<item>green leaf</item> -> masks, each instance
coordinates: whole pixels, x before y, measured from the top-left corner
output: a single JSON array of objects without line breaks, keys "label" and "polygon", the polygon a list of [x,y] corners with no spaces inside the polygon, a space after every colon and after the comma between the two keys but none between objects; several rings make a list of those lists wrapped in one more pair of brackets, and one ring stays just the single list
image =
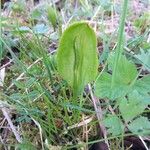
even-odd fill
[{"label": "green leaf", "polygon": [[128,91],[129,87],[125,85],[121,84],[120,84],[116,82],[114,87],[112,89],[111,86],[111,80],[112,76],[109,74],[105,72],[103,72],[99,77],[96,82],[95,87],[95,95],[100,98],[108,98],[112,100],[116,99],[116,98],[124,96]]},{"label": "green leaf", "polygon": [[[95,95],[100,98],[108,98],[112,100],[116,99],[117,98],[125,96],[126,94],[132,90],[132,86],[130,86],[132,82],[136,79],[138,73],[135,66],[132,62],[128,61],[125,56],[122,56],[118,64],[115,80],[114,86],[113,88],[111,87],[112,75],[105,72],[102,73],[98,78],[95,84]],[[109,65],[109,70],[110,68],[113,72],[112,67],[113,69],[114,55],[111,55],[108,61]]]},{"label": "green leaf", "polygon": [[140,93],[145,95],[150,92],[150,75],[147,75],[142,78],[136,81],[136,82],[134,86],[135,89]]},{"label": "green leaf", "polygon": [[131,132],[138,135],[150,134],[150,120],[149,122],[148,118],[144,117],[140,117],[136,119],[129,124],[128,127]]},{"label": "green leaf", "polygon": [[103,124],[109,129],[107,130],[109,134],[110,132],[113,136],[120,135],[123,131],[123,123],[122,122],[117,116],[111,115],[112,116],[108,116],[106,119],[105,118],[103,122],[105,123]]},{"label": "green leaf", "polygon": [[150,50],[146,51],[148,52],[143,52],[145,51],[141,49],[141,53],[137,55],[134,56],[140,60],[142,64],[145,68],[146,69],[149,71],[150,71]]},{"label": "green leaf", "polygon": [[76,96],[80,94],[86,84],[94,80],[97,74],[98,64],[97,50],[96,45],[97,47],[97,42],[95,33],[92,29],[87,23],[83,22],[78,22],[80,23],[75,23],[66,29],[63,34],[60,41],[58,50],[57,59],[57,63],[58,71],[60,74],[68,83],[73,89]]},{"label": "green leaf", "polygon": [[127,60],[125,56],[122,56],[122,57],[119,62],[116,76],[116,81],[117,81],[126,85],[130,85],[135,78],[136,78],[138,73],[136,67],[132,62]]},{"label": "green leaf", "polygon": [[125,98],[121,100],[120,104],[119,105],[119,109],[122,115],[122,116],[126,122],[129,122],[130,121],[142,113],[150,102],[150,100],[147,98],[145,98],[142,96],[136,91],[132,92],[132,93],[128,95],[128,99]]},{"label": "green leaf", "polygon": [[[127,60],[127,58],[123,55],[122,55],[118,63],[117,69],[116,72],[117,71],[115,79],[116,81],[117,82],[128,85],[130,85],[130,84],[136,77],[138,73],[135,65],[132,61]],[[115,68],[113,67],[114,63],[114,57],[115,55],[113,54],[111,55],[110,56],[110,57],[108,61],[110,67],[112,70],[113,72],[114,70],[111,68]]]}]

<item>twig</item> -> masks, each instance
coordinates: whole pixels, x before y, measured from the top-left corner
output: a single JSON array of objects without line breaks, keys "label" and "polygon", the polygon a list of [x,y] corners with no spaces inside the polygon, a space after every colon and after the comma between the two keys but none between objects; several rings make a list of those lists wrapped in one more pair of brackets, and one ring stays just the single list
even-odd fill
[{"label": "twig", "polygon": [[146,150],[150,150],[149,149],[146,144],[142,137],[140,136],[138,136],[141,141],[143,144]]},{"label": "twig", "polygon": [[1,109],[3,114],[5,117],[11,129],[15,136],[17,141],[20,143],[22,143],[22,140],[16,129],[13,124],[10,118],[6,109],[7,108],[3,108]]},{"label": "twig", "polygon": [[94,97],[91,86],[89,83],[88,86],[93,103],[94,107],[94,108],[96,112],[96,113],[99,123],[100,128],[102,133],[105,140],[105,142],[107,145],[109,150],[110,150],[110,148],[107,136],[107,132],[105,126],[103,126],[103,124],[101,122],[103,117],[102,114],[102,108],[101,110],[99,99],[98,101],[96,97]]},{"label": "twig", "polygon": [[69,130],[75,128],[76,128],[87,125],[88,124],[92,121],[93,117],[94,116],[87,118],[83,119],[85,120],[81,122],[68,127],[66,128]]},{"label": "twig", "polygon": [[39,129],[40,136],[42,148],[42,150],[44,150],[44,146],[43,142],[42,131],[41,125],[32,117],[31,117],[33,121],[37,126]]},{"label": "twig", "polygon": [[2,66],[1,65],[0,70],[6,67],[13,62],[13,59],[11,59],[11,60]]}]

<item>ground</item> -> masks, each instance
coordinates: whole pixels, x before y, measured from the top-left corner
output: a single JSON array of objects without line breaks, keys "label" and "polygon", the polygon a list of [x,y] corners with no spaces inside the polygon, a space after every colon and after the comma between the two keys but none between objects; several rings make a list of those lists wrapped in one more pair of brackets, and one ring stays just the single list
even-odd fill
[{"label": "ground", "polygon": [[[149,121],[150,78],[149,74],[150,68],[150,5],[148,0],[133,0],[128,2],[127,13],[121,11],[127,1],[113,0],[42,0],[38,1],[28,0],[13,0],[9,2],[2,1],[1,17],[0,24],[1,28],[0,37],[1,42],[0,47],[0,110],[0,150],[15,149],[22,150],[47,149],[52,150],[63,149],[118,150],[122,149],[141,150],[149,149],[150,134]],[[64,32],[73,22],[85,21],[92,29],[95,33],[97,41],[98,71],[98,75],[94,81],[85,86],[83,94],[80,94],[74,102],[73,98],[73,89],[63,77],[59,74],[57,63],[57,52],[59,48],[59,43]],[[122,47],[121,61],[118,61],[118,72],[113,76],[113,57],[115,57],[119,43],[118,34],[123,35],[120,46]],[[126,14],[124,34],[120,33],[120,23],[123,17],[123,13]],[[115,86],[112,91],[109,91],[112,76],[116,77]],[[129,92],[129,87],[135,90]],[[68,59],[67,57],[62,59]]]}]

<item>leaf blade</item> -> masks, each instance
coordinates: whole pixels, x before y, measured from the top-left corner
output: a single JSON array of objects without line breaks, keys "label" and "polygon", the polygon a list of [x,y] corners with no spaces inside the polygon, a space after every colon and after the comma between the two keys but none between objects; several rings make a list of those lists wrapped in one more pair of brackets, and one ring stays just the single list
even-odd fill
[{"label": "leaf blade", "polygon": [[97,43],[96,36],[94,31],[93,30],[87,23],[83,22],[78,22],[80,23],[75,23],[69,27],[65,30],[60,41],[57,56],[57,63],[58,71],[60,74],[68,83],[75,91],[75,92],[77,96],[83,89],[85,85],[86,84],[94,80],[97,74],[98,63],[97,52],[97,47],[96,49]]}]

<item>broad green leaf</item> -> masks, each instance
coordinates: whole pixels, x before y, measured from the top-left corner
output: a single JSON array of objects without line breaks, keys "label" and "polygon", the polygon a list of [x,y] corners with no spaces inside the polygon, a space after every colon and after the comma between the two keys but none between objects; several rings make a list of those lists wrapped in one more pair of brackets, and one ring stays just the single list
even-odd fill
[{"label": "broad green leaf", "polygon": [[113,100],[119,97],[125,96],[128,91],[129,87],[126,85],[119,83],[116,82],[115,86],[112,89],[111,86],[111,77],[112,77],[109,73],[103,72],[99,77],[96,82],[95,87],[95,95],[100,98],[108,98],[112,100]]},{"label": "broad green leaf", "polygon": [[132,93],[128,95],[128,100],[127,98],[123,98],[120,103],[119,105],[119,109],[124,120],[127,122],[131,121],[133,119],[142,113],[150,102],[150,99],[146,98],[142,96],[136,91],[132,92]]},{"label": "broad green leaf", "polygon": [[108,130],[108,133],[110,133],[115,136],[118,135],[120,135],[123,131],[123,125],[122,121],[116,116],[112,115],[110,116],[109,116],[105,119],[104,119],[103,123],[104,121],[104,125],[108,128],[107,132]]},{"label": "broad green leaf", "polygon": [[[100,75],[97,80],[95,84],[95,95],[99,97],[100,98],[108,98],[112,100],[113,100],[117,98],[125,96],[126,94],[132,90],[132,86],[129,85],[134,81],[137,76],[138,73],[135,66],[132,62],[128,61],[125,56],[122,56],[118,64],[117,73],[116,72],[115,82],[115,86],[113,88],[111,87],[112,75],[105,72]],[[111,55],[108,61],[109,65],[109,69],[111,69],[112,71],[114,59],[114,55]]]},{"label": "broad green leaf", "polygon": [[149,135],[150,133],[150,120],[149,122],[148,118],[144,117],[140,117],[136,119],[129,124],[128,127],[131,132],[138,135],[144,135],[145,134]]},{"label": "broad green leaf", "polygon": [[58,71],[60,74],[68,83],[73,89],[76,96],[81,93],[85,85],[90,82],[94,80],[97,74],[98,65],[97,48],[96,49],[97,43],[96,36],[94,32],[90,26],[87,23],[83,22],[78,22],[80,23],[75,23],[66,29],[63,34],[60,41],[58,50],[57,59],[57,63]]},{"label": "broad green leaf", "polygon": [[136,82],[134,86],[135,89],[140,93],[145,95],[146,94],[150,92],[150,75],[147,75],[142,78],[136,81]]},{"label": "broad green leaf", "polygon": [[[116,72],[117,71],[116,75],[115,79],[116,77],[116,82],[122,83],[127,85],[131,85],[130,84],[136,77],[138,73],[135,65],[132,61],[127,60],[127,59],[123,54],[120,59],[118,64],[117,68]],[[113,68],[114,62],[114,56],[116,55],[112,54],[111,54],[108,61],[109,65],[109,68],[113,71],[115,71],[111,68]]]},{"label": "broad green leaf", "polygon": [[136,67],[133,62],[126,60],[128,59],[124,56],[123,55],[119,62],[116,76],[116,81],[117,81],[126,85],[130,85],[135,78],[136,78],[138,73]]},{"label": "broad green leaf", "polygon": [[111,98],[111,84],[110,86],[111,80],[111,75],[105,72],[103,72],[98,78],[96,81],[95,90],[95,95],[101,98]]}]

